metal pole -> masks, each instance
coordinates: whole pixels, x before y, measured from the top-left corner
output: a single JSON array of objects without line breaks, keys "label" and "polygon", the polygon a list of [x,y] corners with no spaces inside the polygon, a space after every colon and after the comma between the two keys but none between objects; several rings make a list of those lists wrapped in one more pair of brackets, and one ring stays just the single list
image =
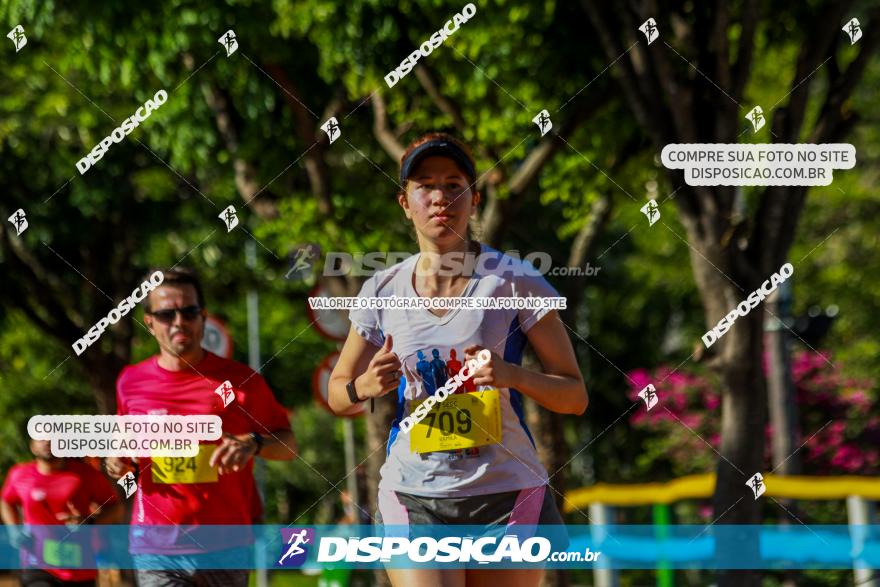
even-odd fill
[{"label": "metal pole", "polygon": [[[591,526],[598,526],[591,530],[592,539],[597,544],[597,550],[599,545],[607,539],[607,526],[613,523],[614,517],[614,511],[612,507],[598,503],[592,503],[589,507],[589,517]],[[593,568],[594,582],[595,587],[618,587],[618,571],[596,563]],[[604,564],[610,564],[609,560],[603,556]]]},{"label": "metal pole", "polygon": [[[658,545],[662,545],[661,552],[667,550],[668,546],[668,542],[664,544],[670,537],[671,510],[669,504],[656,503],[652,506],[655,537],[658,541]],[[674,587],[674,572],[668,560],[662,556],[657,559],[656,576],[656,583],[657,587]]]},{"label": "metal pole", "polygon": [[867,566],[866,562],[859,557],[863,551],[868,533],[868,527],[875,516],[874,504],[859,496],[847,496],[847,503],[848,521],[850,528],[850,534],[852,542],[852,556],[856,557],[853,563],[854,575],[854,584],[860,587],[876,587],[880,584],[874,570]]},{"label": "metal pole", "polygon": [[347,489],[350,499],[350,503],[348,507],[350,517],[356,525],[361,523],[361,515],[356,466],[357,468],[354,425],[351,418],[343,418],[344,434],[344,450],[346,471],[350,471],[347,480]]},{"label": "metal pole", "polygon": [[[256,372],[260,372],[259,311],[259,296],[257,291],[252,285],[248,290],[246,295],[247,315],[248,350],[248,364]],[[265,547],[261,532],[257,532],[255,559],[256,567],[255,571],[256,587],[268,587],[268,575],[266,567],[266,558]],[[255,459],[255,475],[258,492],[261,499],[265,505],[265,463],[263,459]],[[246,266],[253,272],[256,268],[256,244],[253,239],[248,239],[245,244]]]}]

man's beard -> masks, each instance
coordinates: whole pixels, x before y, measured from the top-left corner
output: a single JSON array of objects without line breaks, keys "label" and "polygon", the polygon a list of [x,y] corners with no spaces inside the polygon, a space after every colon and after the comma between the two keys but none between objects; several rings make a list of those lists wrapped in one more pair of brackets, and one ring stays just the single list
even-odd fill
[{"label": "man's beard", "polygon": [[[166,347],[171,353],[179,357],[186,355],[191,355],[196,353],[199,348],[201,343],[201,339],[196,332],[189,332],[179,331],[170,335]],[[187,342],[175,342],[174,338],[177,334],[181,334],[187,337]]]}]

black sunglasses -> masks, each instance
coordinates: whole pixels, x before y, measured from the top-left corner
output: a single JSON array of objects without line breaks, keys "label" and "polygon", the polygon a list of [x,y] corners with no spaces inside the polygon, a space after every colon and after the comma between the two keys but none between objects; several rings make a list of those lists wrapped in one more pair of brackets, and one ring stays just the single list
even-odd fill
[{"label": "black sunglasses", "polygon": [[193,305],[181,308],[165,309],[153,312],[154,311],[148,311],[144,313],[152,316],[160,322],[163,323],[170,323],[174,321],[176,313],[180,313],[185,320],[194,320],[200,315],[202,308],[198,305]]}]

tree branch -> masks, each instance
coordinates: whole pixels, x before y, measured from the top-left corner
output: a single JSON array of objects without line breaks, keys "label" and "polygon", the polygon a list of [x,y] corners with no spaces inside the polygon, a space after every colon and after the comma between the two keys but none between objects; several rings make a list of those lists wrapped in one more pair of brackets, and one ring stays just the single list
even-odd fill
[{"label": "tree branch", "polygon": [[240,196],[255,212],[261,219],[271,219],[278,216],[277,204],[274,198],[268,197],[254,198],[259,193],[260,187],[256,180],[256,171],[252,164],[240,155],[239,146],[238,117],[235,112],[228,93],[213,84],[209,86],[205,84],[202,88],[203,94],[208,105],[214,113],[215,120],[218,131],[233,159],[233,164],[236,188]]},{"label": "tree branch", "polygon": [[305,156],[304,161],[312,192],[318,201],[319,210],[324,214],[328,215],[332,214],[333,208],[330,192],[329,172],[324,157],[324,152],[328,143],[326,137],[317,137],[316,132],[316,120],[317,116],[310,112],[299,97],[301,94],[282,66],[274,63],[268,63],[264,68],[283,89],[283,94],[286,102],[294,114],[294,124],[297,135],[305,145],[314,145],[309,148]]},{"label": "tree branch", "polygon": [[385,103],[380,91],[378,89],[373,95],[371,99],[374,113],[374,121],[373,128],[374,134],[380,144],[383,148],[395,162],[399,162],[405,151],[405,147],[399,141],[397,136],[390,130],[388,116]]},{"label": "tree branch", "polygon": [[742,99],[745,86],[750,74],[752,61],[754,53],[754,39],[758,22],[759,22],[761,6],[758,0],[746,0],[742,9],[741,24],[741,32],[737,52],[736,61],[733,68],[731,91],[732,96],[740,102]]},{"label": "tree branch", "polygon": [[416,77],[425,91],[439,110],[451,118],[454,126],[459,133],[465,133],[465,122],[457,105],[441,93],[432,73],[428,67],[421,62],[413,69]]}]

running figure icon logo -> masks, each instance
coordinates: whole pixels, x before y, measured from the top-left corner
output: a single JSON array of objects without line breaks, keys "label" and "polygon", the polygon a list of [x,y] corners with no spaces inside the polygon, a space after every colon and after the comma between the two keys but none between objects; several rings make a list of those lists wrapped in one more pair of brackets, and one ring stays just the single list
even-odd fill
[{"label": "running figure icon logo", "polygon": [[276,564],[277,566],[290,567],[297,567],[302,566],[306,559],[308,554],[308,547],[303,545],[311,544],[314,539],[314,530],[310,528],[294,529],[296,528],[282,528],[280,531],[284,542],[288,547]]},{"label": "running figure icon logo", "polygon": [[330,145],[341,135],[341,131],[336,118],[331,116],[320,128],[327,134]]},{"label": "running figure icon logo", "polygon": [[659,35],[659,31],[656,22],[653,18],[649,18],[638,28],[645,36],[649,46]]},{"label": "running figure icon logo", "polygon": [[8,218],[8,220],[14,227],[16,231],[16,235],[19,236],[28,228],[28,223],[23,209],[19,209]]},{"label": "running figure icon logo", "polygon": [[123,488],[125,492],[125,497],[128,498],[137,491],[138,488],[135,477],[133,473],[129,471],[122,477],[116,483]]},{"label": "running figure icon logo", "polygon": [[653,384],[649,384],[639,392],[638,396],[643,399],[647,407],[647,411],[649,411],[658,403],[659,399],[655,388]]},{"label": "running figure icon logo", "polygon": [[221,385],[216,388],[214,393],[218,395],[222,400],[225,408],[234,400],[234,396],[233,387],[230,381],[226,379]]},{"label": "running figure icon logo", "polygon": [[236,209],[231,205],[230,205],[222,212],[218,216],[225,224],[227,228],[227,232],[230,232],[238,225],[239,221],[236,214]]},{"label": "running figure icon logo", "polygon": [[17,25],[6,35],[14,44],[16,49],[16,53],[27,44],[27,38],[24,31],[23,27],[21,25]]},{"label": "running figure icon logo", "polygon": [[228,58],[230,56],[238,49],[238,45],[235,33],[231,28],[222,36],[218,39],[218,43],[224,46]]},{"label": "running figure icon logo", "polygon": [[859,41],[862,36],[862,32],[860,24],[857,18],[852,18],[842,29],[849,37],[852,45]]},{"label": "running figure icon logo", "polygon": [[535,124],[539,127],[542,138],[550,129],[551,131],[553,125],[548,112],[546,109],[542,109],[539,114],[532,119]]},{"label": "running figure icon logo", "polygon": [[754,499],[757,500],[766,490],[766,485],[764,484],[762,475],[760,473],[756,473],[750,480],[745,483],[752,489],[754,495]]},{"label": "running figure icon logo", "polygon": [[761,106],[756,106],[744,117],[752,123],[755,134],[765,125],[765,120]]},{"label": "running figure icon logo", "polygon": [[644,214],[645,214],[649,221],[649,226],[652,226],[660,217],[659,207],[655,200],[652,199],[639,210]]},{"label": "running figure icon logo", "polygon": [[320,256],[320,246],[314,243],[310,243],[297,247],[290,255],[290,266],[287,272],[283,277],[287,280],[304,280],[310,277],[315,259]]}]

